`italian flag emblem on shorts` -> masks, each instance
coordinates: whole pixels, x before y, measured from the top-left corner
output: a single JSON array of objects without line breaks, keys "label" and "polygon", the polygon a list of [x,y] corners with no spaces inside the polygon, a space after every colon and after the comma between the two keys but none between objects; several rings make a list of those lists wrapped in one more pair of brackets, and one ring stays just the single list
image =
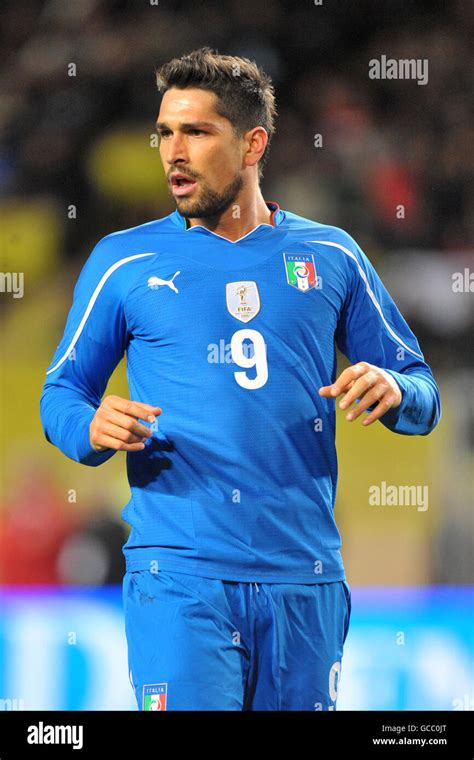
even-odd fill
[{"label": "italian flag emblem on shorts", "polygon": [[163,711],[167,709],[166,705],[167,695],[167,683],[144,685],[143,688],[143,711]]},{"label": "italian flag emblem on shorts", "polygon": [[288,285],[289,284],[302,292],[306,292],[311,289],[317,287],[317,277],[313,254],[283,253]]}]

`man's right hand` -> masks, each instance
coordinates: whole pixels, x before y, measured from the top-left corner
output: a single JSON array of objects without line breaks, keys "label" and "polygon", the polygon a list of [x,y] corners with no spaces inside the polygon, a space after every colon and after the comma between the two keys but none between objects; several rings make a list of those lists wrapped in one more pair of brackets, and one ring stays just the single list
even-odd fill
[{"label": "man's right hand", "polygon": [[162,413],[162,408],[112,395],[108,395],[103,399],[93,418],[89,428],[90,440],[91,444],[96,451],[101,451],[109,448],[124,451],[136,451],[143,450],[145,446],[143,441],[152,436],[152,431],[137,420],[142,419],[153,423],[156,417]]}]

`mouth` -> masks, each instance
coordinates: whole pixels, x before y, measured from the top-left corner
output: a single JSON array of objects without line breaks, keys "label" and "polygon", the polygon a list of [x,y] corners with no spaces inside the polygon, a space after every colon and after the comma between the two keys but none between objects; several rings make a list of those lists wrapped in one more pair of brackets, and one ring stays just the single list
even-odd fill
[{"label": "mouth", "polygon": [[170,181],[171,191],[174,196],[183,196],[191,194],[197,186],[197,181],[182,173],[173,173],[170,177]]}]

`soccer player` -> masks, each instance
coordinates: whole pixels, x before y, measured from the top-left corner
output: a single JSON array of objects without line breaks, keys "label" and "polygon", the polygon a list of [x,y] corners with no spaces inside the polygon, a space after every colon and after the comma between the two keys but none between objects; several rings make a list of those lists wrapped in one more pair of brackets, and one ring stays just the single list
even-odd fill
[{"label": "soccer player", "polygon": [[[65,330],[47,372],[41,399],[41,417],[46,438],[71,459],[95,467],[126,450],[131,497],[121,515],[133,528],[123,549],[126,560],[123,595],[130,676],[139,710],[335,710],[343,650],[351,615],[351,594],[340,553],[341,542],[333,511],[336,492],[335,406],[338,396],[349,420],[378,421],[400,435],[427,435],[437,425],[441,414],[439,390],[415,337],[363,251],[346,231],[307,219],[263,199],[259,183],[274,128],[275,98],[271,80],[254,62],[203,48],[163,65],[156,76],[162,99],[157,123],[161,158],[177,209],[163,218],[106,236],[95,246],[79,277]],[[110,376],[126,351],[130,399],[104,394]],[[336,378],[336,344],[352,364]]]}]

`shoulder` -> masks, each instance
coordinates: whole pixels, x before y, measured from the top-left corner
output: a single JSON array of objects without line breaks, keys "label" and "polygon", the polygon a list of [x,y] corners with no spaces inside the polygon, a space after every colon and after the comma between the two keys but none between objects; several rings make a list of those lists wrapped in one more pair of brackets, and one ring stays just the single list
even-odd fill
[{"label": "shoulder", "polygon": [[323,223],[301,216],[289,211],[285,211],[285,219],[288,229],[292,232],[300,232],[308,237],[308,242],[314,241],[320,243],[326,241],[353,250],[359,247],[355,240],[347,231],[340,227]]},{"label": "shoulder", "polygon": [[301,242],[311,245],[319,246],[319,253],[339,258],[350,266],[363,263],[366,257],[356,240],[347,231],[340,227],[319,222],[296,214],[292,212],[285,211],[285,219],[289,232],[298,236]]},{"label": "shoulder", "polygon": [[94,302],[99,297],[120,301],[125,298],[132,284],[141,271],[141,267],[146,265],[150,259],[158,253],[160,236],[178,228],[167,216],[135,227],[114,232],[105,236],[98,241],[83,264],[74,289],[75,297],[90,299]]},{"label": "shoulder", "polygon": [[145,253],[154,246],[156,247],[157,240],[163,237],[175,234],[179,231],[170,214],[166,216],[134,227],[116,231],[105,236],[98,241],[93,250],[91,255],[97,252],[112,259],[116,256],[132,255],[135,253]]},{"label": "shoulder", "polygon": [[175,223],[170,219],[171,215],[139,225],[134,227],[116,231],[103,237],[97,242],[86,260],[80,277],[104,277],[108,278],[116,272],[120,274],[116,276],[128,278],[131,269],[135,269],[139,264],[156,255],[159,249],[160,240],[179,231]]}]

